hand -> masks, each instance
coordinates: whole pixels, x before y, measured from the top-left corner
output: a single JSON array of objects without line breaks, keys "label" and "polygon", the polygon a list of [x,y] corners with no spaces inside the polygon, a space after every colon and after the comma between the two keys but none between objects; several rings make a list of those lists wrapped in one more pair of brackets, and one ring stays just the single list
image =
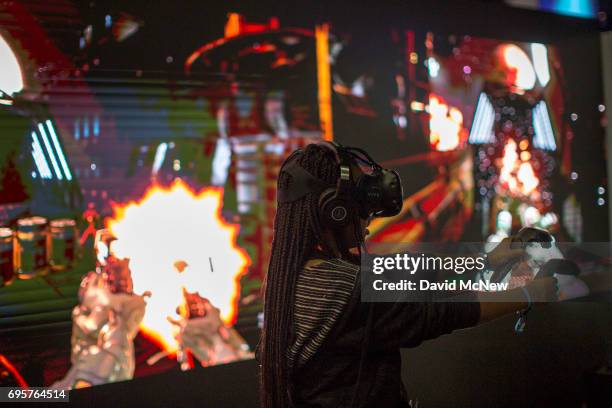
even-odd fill
[{"label": "hand", "polygon": [[568,275],[554,275],[558,279],[559,285],[559,300],[566,300],[588,296],[590,293],[590,289],[583,280],[574,276]]},{"label": "hand", "polygon": [[513,260],[517,261],[525,255],[525,251],[523,247],[511,248],[512,238],[508,237],[502,240],[492,251],[488,253],[487,257],[489,265],[494,269],[496,269],[503,264],[509,261]]},{"label": "hand", "polygon": [[559,296],[559,288],[557,279],[554,277],[547,277],[545,278],[535,279],[525,286],[531,297],[533,303],[550,303],[558,300]]}]

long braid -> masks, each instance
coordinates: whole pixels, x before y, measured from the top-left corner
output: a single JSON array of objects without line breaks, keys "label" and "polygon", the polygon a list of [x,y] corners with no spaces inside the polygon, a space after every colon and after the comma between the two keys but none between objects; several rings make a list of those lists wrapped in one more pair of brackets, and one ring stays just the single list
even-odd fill
[{"label": "long braid", "polygon": [[[285,408],[291,405],[291,375],[287,363],[287,350],[293,338],[293,302],[297,278],[300,271],[319,243],[323,246],[323,251],[331,255],[330,247],[322,240],[322,229],[318,214],[318,204],[319,194],[311,193],[301,199],[286,203],[279,203],[274,224],[274,235],[269,266],[264,286],[264,325],[260,343],[261,379],[261,403],[264,408]],[[335,183],[339,176],[339,169],[334,154],[325,148],[317,145],[308,145],[296,159],[302,167],[318,178],[331,184]],[[278,182],[278,188],[286,188],[292,181],[289,174],[281,171]]]}]

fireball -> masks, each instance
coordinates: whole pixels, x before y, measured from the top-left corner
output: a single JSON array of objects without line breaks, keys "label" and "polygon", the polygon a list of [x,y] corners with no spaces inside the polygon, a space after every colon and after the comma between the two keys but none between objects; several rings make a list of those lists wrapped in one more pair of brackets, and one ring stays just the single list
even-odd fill
[{"label": "fireball", "polygon": [[503,156],[501,160],[500,181],[513,195],[523,195],[527,196],[533,192],[539,185],[539,180],[529,160],[531,156],[530,154],[524,155],[525,151],[519,155],[517,152],[517,144],[514,140],[510,138],[504,147]]},{"label": "fireball", "polygon": [[448,151],[456,149],[460,145],[462,134],[464,132],[463,123],[463,116],[460,110],[454,107],[449,107],[441,98],[430,94],[428,109],[430,116],[430,144],[438,151]]},{"label": "fireball", "polygon": [[223,189],[210,187],[196,193],[180,180],[176,180],[168,189],[155,185],[149,188],[142,199],[122,205],[114,205],[114,216],[107,220],[107,227],[117,239],[113,245],[113,252],[118,258],[129,258],[135,293],[151,292],[141,330],[159,341],[168,352],[174,353],[178,346],[174,338],[172,325],[167,320],[167,316],[173,316],[182,299],[182,288],[198,293],[220,309],[222,320],[230,326],[235,322],[239,295],[239,281],[250,265],[250,260],[244,250],[237,245],[236,240],[240,225],[227,223],[221,216]]}]

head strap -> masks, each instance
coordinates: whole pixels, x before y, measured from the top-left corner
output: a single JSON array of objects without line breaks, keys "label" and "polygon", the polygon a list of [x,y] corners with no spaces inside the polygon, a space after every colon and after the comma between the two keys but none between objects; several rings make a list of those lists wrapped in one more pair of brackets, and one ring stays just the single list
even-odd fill
[{"label": "head strap", "polygon": [[279,203],[291,202],[299,199],[309,193],[315,192],[319,192],[327,188],[333,187],[333,186],[315,177],[301,166],[298,164],[297,159],[293,159],[281,167],[281,172],[285,171],[291,174],[292,179],[290,180],[291,188],[278,188],[277,197]]}]

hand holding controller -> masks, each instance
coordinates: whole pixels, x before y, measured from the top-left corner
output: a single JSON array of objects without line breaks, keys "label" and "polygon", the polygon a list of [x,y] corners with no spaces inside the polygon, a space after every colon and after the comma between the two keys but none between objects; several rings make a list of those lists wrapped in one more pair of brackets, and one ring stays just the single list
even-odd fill
[{"label": "hand holding controller", "polygon": [[567,300],[581,297],[589,295],[590,291],[587,285],[581,279],[577,278],[581,271],[576,263],[570,260],[564,259],[551,259],[544,264],[536,276],[536,280],[541,279],[545,279],[549,277],[556,277],[559,283],[559,300]]}]

